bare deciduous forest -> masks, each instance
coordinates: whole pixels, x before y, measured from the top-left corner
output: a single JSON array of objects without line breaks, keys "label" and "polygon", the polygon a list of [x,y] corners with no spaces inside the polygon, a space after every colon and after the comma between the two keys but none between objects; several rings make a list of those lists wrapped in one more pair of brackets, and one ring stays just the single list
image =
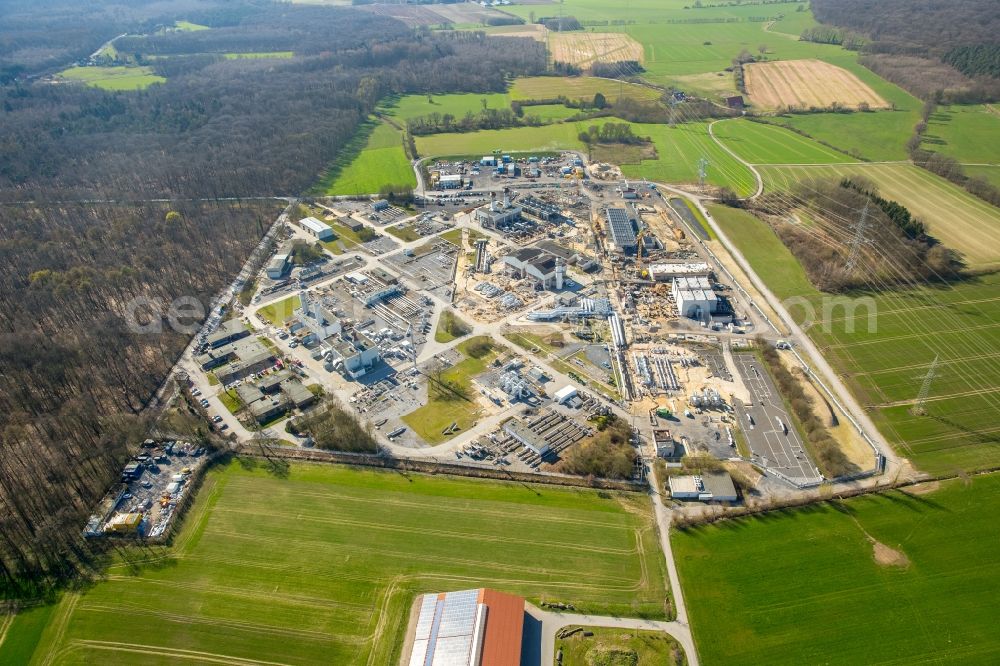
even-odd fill
[{"label": "bare deciduous forest", "polygon": [[[301,7],[266,2],[90,3],[84,8],[62,0],[43,0],[30,6],[0,0],[0,64],[5,78],[0,90],[0,299],[0,598],[32,594],[89,569],[94,553],[80,535],[87,513],[117,476],[126,451],[146,430],[144,407],[190,338],[165,326],[161,335],[130,332],[123,317],[132,299],[194,297],[206,303],[229,282],[285,203],[266,197],[293,196],[307,189],[350,139],[381,98],[389,94],[501,91],[508,75],[545,72],[545,47],[530,40],[488,39],[477,33],[434,34],[352,9]],[[90,54],[108,39],[124,32],[136,33],[115,42],[119,52],[170,56],[148,61],[168,82],[140,91],[110,92],[38,78]],[[226,60],[222,52],[295,51],[292,59]],[[196,32],[162,31],[157,26],[180,19],[198,21],[213,29]]]},{"label": "bare deciduous forest", "polygon": [[816,18],[824,23],[845,28],[865,36],[868,41],[854,40],[864,54],[862,62],[880,75],[925,99],[930,99],[940,90],[946,102],[967,103],[996,99],[1000,94],[1000,41],[1000,8],[994,0],[953,0],[946,2],[925,0],[812,0],[811,5]]}]

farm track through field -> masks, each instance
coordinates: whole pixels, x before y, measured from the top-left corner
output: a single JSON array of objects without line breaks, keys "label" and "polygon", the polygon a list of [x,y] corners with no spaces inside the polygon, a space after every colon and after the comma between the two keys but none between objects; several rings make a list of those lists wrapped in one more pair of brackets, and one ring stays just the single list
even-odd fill
[{"label": "farm track through field", "polygon": [[[971,397],[996,393],[1000,395],[1000,385],[990,387],[959,392],[955,392],[944,395],[930,395],[923,399],[927,402],[937,402],[956,398]],[[888,403],[875,405],[880,408],[885,408],[903,406],[915,404],[917,398],[894,401]]]},{"label": "farm track through field", "polygon": [[80,593],[71,592],[66,595],[56,611],[51,623],[55,626],[55,632],[47,647],[48,651],[42,661],[43,666],[50,666],[58,655],[56,647],[63,643],[70,620],[80,599]]},{"label": "farm track through field", "polygon": [[[211,556],[192,558],[192,562],[203,562],[217,564],[228,564],[270,572],[301,572],[301,564],[295,564],[279,565],[269,560],[258,559],[248,560],[225,555]],[[601,578],[609,584],[583,586],[571,581],[560,582],[549,579],[542,581],[535,579],[496,579],[527,584],[540,584],[581,589],[597,589],[609,591],[627,591],[637,589],[629,578],[604,576]],[[519,570],[520,566],[485,562],[481,559],[474,560],[456,560],[464,566],[482,569],[494,566],[500,573],[509,568]],[[339,572],[338,580],[370,583],[383,579],[377,576]],[[534,566],[528,572],[547,576],[557,575],[562,572]],[[445,563],[449,560],[437,557],[426,559],[432,563]],[[614,581],[629,582],[629,586],[613,585]],[[381,552],[352,547],[352,550],[363,550],[363,552]],[[415,558],[402,552],[399,557],[409,557],[411,561]],[[287,544],[287,540],[282,542]]]},{"label": "farm track through field", "polygon": [[714,120],[708,124],[707,128],[709,136],[717,145],[732,157],[747,168],[753,176],[756,184],[756,190],[745,199],[753,200],[760,196],[764,190],[764,182],[761,174],[754,165],[746,161],[737,154],[715,135],[713,129],[716,124],[724,121],[720,120]]},{"label": "farm track through field", "polygon": [[[490,536],[479,533],[466,533],[443,530],[428,530],[426,526],[408,527],[400,525],[376,525],[367,520],[355,519],[341,519],[316,515],[311,516],[298,514],[295,520],[331,525],[351,526],[371,530],[445,537],[494,543],[513,543],[550,548],[559,548],[584,552],[598,552],[614,555],[625,555],[633,553],[634,549],[627,550],[599,547],[581,547],[564,544],[554,544],[550,542],[497,536]],[[219,513],[260,516],[278,519],[288,519],[287,515],[248,509],[227,508],[215,510]]]},{"label": "farm track through field", "polygon": [[[945,440],[950,441],[955,440],[956,436],[954,432],[949,432],[936,435],[913,439],[908,440],[910,444],[918,447],[923,444],[931,444]],[[979,435],[991,435],[995,433],[1000,433],[1000,426],[996,426],[975,431]],[[964,444],[960,446],[968,446],[974,444]]]},{"label": "farm track through field", "polygon": [[194,660],[211,663],[226,664],[233,666],[290,666],[282,662],[276,662],[248,659],[213,653],[131,643],[77,639],[69,646],[60,651],[60,654],[74,652],[80,647],[90,649],[153,655],[185,660]]},{"label": "farm track through field", "polygon": [[15,613],[10,613],[4,616],[3,621],[0,625],[0,647],[1,649],[7,636],[10,627],[13,622],[15,617]]},{"label": "farm track through field", "polygon": [[195,583],[176,580],[167,581],[150,578],[126,576],[108,576],[107,580],[122,582],[140,582],[146,586],[160,586],[171,589],[180,589],[192,592],[210,592],[254,601],[271,600],[277,600],[292,604],[301,604],[313,607],[324,607],[332,610],[346,608],[361,611],[369,610],[368,604],[332,600],[325,598],[273,592],[252,593],[241,589],[218,585],[212,585],[201,582]]},{"label": "farm track through field", "polygon": [[[219,616],[210,616],[193,615],[189,613],[181,614],[154,610],[148,607],[130,603],[119,602],[114,605],[82,604],[78,607],[79,611],[100,613],[119,614],[124,610],[130,617],[145,616],[179,624],[212,626],[223,627],[260,634],[271,635],[277,638],[294,638],[327,641],[331,639],[330,633],[325,631],[286,628],[282,628],[255,622],[242,621],[224,618]],[[364,639],[360,637],[346,638],[338,635],[338,639],[348,643],[361,643]]]}]

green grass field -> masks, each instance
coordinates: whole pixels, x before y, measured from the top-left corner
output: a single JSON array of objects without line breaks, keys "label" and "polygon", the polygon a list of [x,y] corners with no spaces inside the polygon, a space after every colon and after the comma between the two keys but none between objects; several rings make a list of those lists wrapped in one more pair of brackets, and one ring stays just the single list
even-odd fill
[{"label": "green grass field", "polygon": [[949,182],[918,167],[907,164],[875,164],[787,167],[759,167],[768,189],[789,187],[792,183],[813,178],[839,178],[847,175],[858,174],[876,183],[882,195],[899,202],[927,224],[930,233],[947,246],[962,253],[971,268],[985,268],[1000,267],[1000,210],[971,195]]},{"label": "green grass field", "polygon": [[964,172],[970,177],[975,177],[982,178],[1000,189],[1000,166],[976,166],[964,165]]},{"label": "green grass field", "polygon": [[[462,360],[441,373],[440,378],[434,377],[428,381],[440,382],[446,386],[458,387],[459,396],[445,389],[431,389],[428,385],[428,395],[426,404],[402,417],[402,421],[408,425],[419,437],[429,444],[437,444],[448,440],[473,426],[482,411],[477,399],[478,393],[472,386],[472,379],[487,370],[488,364],[495,355],[495,351],[482,358],[475,358],[465,353],[470,345],[480,338],[473,338],[457,345],[456,349],[465,356]],[[442,434],[453,422],[458,424],[458,430],[448,435]]]},{"label": "green grass field", "polygon": [[225,58],[230,60],[247,59],[267,59],[271,58],[284,59],[292,58],[294,55],[294,51],[275,51],[271,52],[260,52],[238,53],[228,53],[224,54]]},{"label": "green grass field", "polygon": [[166,82],[166,78],[153,74],[150,67],[113,66],[111,67],[71,67],[60,72],[58,76],[67,81],[79,82],[94,87],[111,91],[129,91],[143,89],[151,85]]},{"label": "green grass field", "polygon": [[750,170],[715,143],[708,134],[708,124],[703,122],[676,125],[673,129],[667,125],[633,124],[634,132],[641,136],[649,136],[656,150],[657,160],[644,160],[639,165],[629,164],[621,166],[623,173],[630,178],[644,178],[652,181],[693,184],[698,182],[698,161],[703,157],[709,161],[707,182],[712,185],[728,187],[742,195],[750,194],[756,186]]},{"label": "green grass field", "polygon": [[855,58],[845,56],[835,59],[823,58],[848,70],[873,89],[884,99],[894,105],[895,109],[864,113],[826,113],[782,116],[774,119],[777,123],[799,129],[815,139],[823,141],[854,156],[873,161],[900,161],[908,159],[906,142],[912,134],[914,125],[919,121],[922,102],[900,88],[884,80],[856,62]]},{"label": "green grass field", "polygon": [[[782,512],[673,533],[672,541],[700,659],[706,664],[840,664],[995,663],[1000,656],[1000,633],[995,631],[995,599],[1000,589],[1000,556],[995,545],[1000,537],[995,517],[1000,509],[1000,476],[992,475],[945,483],[935,492],[920,495],[897,492]],[[908,566],[887,566],[874,561],[872,539],[900,552],[910,561]]]},{"label": "green grass field", "polygon": [[433,113],[449,114],[461,119],[469,112],[477,114],[483,110],[483,103],[485,99],[487,108],[494,109],[510,109],[509,95],[502,93],[457,93],[455,94],[423,95],[408,95],[389,100],[383,103],[380,108],[386,114],[404,121],[415,117],[426,116]]},{"label": "green grass field", "polygon": [[[800,265],[766,224],[742,211],[715,206],[710,211],[729,239],[742,251],[757,273],[780,298],[805,300],[785,302],[791,314],[803,324],[808,317],[818,321],[808,328],[809,334],[861,402],[871,406],[872,419],[896,450],[923,470],[938,475],[1000,466],[1000,355],[995,351],[1000,345],[1000,274],[993,274],[948,286],[928,286],[918,289],[848,295],[872,301],[858,301],[859,308],[851,314],[837,304],[823,324],[824,295],[813,288]],[[915,416],[910,412],[922,379],[936,356],[941,360],[929,393],[926,416]],[[875,317],[869,330],[869,312]]]},{"label": "green grass field", "polygon": [[620,97],[650,101],[659,99],[663,93],[655,88],[608,79],[582,76],[580,77],[526,77],[516,79],[510,89],[510,98],[516,100],[532,99],[539,100],[553,99],[562,96],[572,100],[591,100],[600,91],[612,103]]},{"label": "green grass field", "polygon": [[295,295],[260,308],[257,312],[258,316],[265,319],[278,326],[291,317],[294,311],[301,306],[299,295]]},{"label": "green grass field", "polygon": [[928,123],[928,128],[923,137],[922,148],[947,155],[965,163],[999,165],[1000,161],[1000,106],[995,105],[943,106],[932,115]]},{"label": "green grass field", "polygon": [[587,128],[587,123],[560,123],[555,125],[535,127],[524,127],[496,130],[484,130],[466,133],[449,133],[415,137],[418,154],[424,157],[458,155],[478,155],[491,154],[493,150],[499,149],[508,152],[579,150],[583,148],[578,138],[579,133]]},{"label": "green grass field", "polygon": [[39,639],[19,632],[8,637],[21,655],[33,654],[33,663],[165,664],[191,660],[207,663],[396,664],[412,600],[417,593],[489,586],[530,598],[571,602],[583,612],[663,617],[665,610],[665,572],[647,496],[316,465],[275,466],[270,472],[236,462],[209,473],[173,547],[126,554],[133,563],[111,566],[103,580],[81,592],[66,593]]},{"label": "green grass field", "polygon": [[7,664],[25,664],[29,663],[43,632],[50,621],[56,605],[45,605],[28,608],[20,611],[12,618],[8,616],[0,616],[0,663]]},{"label": "green grass field", "polygon": [[177,30],[184,31],[199,31],[206,30],[210,29],[209,26],[193,23],[188,21],[176,21],[174,26]]},{"label": "green grass field", "polygon": [[825,164],[851,162],[857,162],[855,158],[820,144],[813,140],[778,126],[739,119],[716,122],[713,128],[715,136],[743,159],[753,164]]},{"label": "green grass field", "polygon": [[[385,185],[400,185],[412,188],[416,186],[416,179],[403,147],[401,133],[389,124],[374,121],[365,126],[355,141],[358,145],[345,149],[345,156],[338,160],[314,189],[325,195],[342,195],[375,194]],[[364,132],[369,132],[366,139]]]}]

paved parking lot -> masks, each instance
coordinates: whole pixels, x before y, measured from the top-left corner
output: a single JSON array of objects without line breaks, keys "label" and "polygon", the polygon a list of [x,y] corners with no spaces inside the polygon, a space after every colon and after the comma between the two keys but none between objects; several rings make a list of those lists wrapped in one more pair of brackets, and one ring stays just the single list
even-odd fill
[{"label": "paved parking lot", "polygon": [[798,483],[815,480],[819,475],[803,448],[803,444],[784,405],[782,398],[769,374],[754,354],[733,354],[735,364],[752,399],[752,403],[746,405],[734,400],[734,406],[740,427],[746,435],[755,462]]}]

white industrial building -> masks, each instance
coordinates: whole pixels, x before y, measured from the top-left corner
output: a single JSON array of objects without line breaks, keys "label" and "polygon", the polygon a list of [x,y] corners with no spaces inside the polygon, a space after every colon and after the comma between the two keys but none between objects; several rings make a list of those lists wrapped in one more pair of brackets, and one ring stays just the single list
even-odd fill
[{"label": "white industrial building", "polygon": [[509,275],[523,279],[532,279],[544,289],[562,290],[564,284],[566,265],[561,259],[541,249],[540,248],[521,248],[503,257],[504,271]]},{"label": "white industrial building", "polygon": [[333,230],[330,226],[314,217],[307,217],[299,221],[299,224],[302,229],[319,240],[330,240],[334,238]]},{"label": "white industrial building", "polygon": [[725,472],[714,472],[701,475],[681,476],[670,476],[668,483],[672,499],[683,500],[714,501],[723,502],[736,502],[738,497],[735,487],[729,474]]},{"label": "white industrial building", "polygon": [[273,280],[279,280],[285,275],[290,265],[290,257],[288,253],[281,252],[275,255],[266,268],[266,273],[267,277]]},{"label": "white industrial building", "polygon": [[712,288],[711,284],[708,278],[704,276],[680,276],[675,278],[671,288],[671,292],[677,306],[678,312],[681,316],[703,321],[709,320],[718,307],[718,299]]},{"label": "white industrial building", "polygon": [[462,176],[459,174],[448,174],[440,176],[438,182],[438,186],[442,189],[457,189],[462,187],[463,183]]},{"label": "white industrial building", "polygon": [[479,208],[476,213],[476,217],[481,226],[485,228],[496,228],[512,224],[520,220],[523,212],[523,208],[512,204],[509,197],[509,193],[505,190],[502,202],[498,202],[494,197],[489,205]]},{"label": "white industrial building", "polygon": [[312,299],[308,292],[303,290],[299,292],[300,306],[294,313],[302,324],[312,332],[317,342],[338,334],[343,330],[340,321],[319,302]]},{"label": "white industrial building", "polygon": [[711,269],[708,263],[702,262],[678,262],[676,263],[659,263],[650,265],[648,269],[650,279],[660,282],[666,282],[674,279],[678,277],[702,276],[707,277],[711,274]]},{"label": "white industrial building", "polygon": [[333,359],[333,368],[341,371],[351,379],[356,379],[362,376],[379,362],[381,358],[378,346],[364,334],[356,331],[343,332],[340,338],[332,343]]},{"label": "white industrial building", "polygon": [[553,395],[553,400],[558,404],[564,404],[578,395],[578,389],[570,384],[560,389]]}]

